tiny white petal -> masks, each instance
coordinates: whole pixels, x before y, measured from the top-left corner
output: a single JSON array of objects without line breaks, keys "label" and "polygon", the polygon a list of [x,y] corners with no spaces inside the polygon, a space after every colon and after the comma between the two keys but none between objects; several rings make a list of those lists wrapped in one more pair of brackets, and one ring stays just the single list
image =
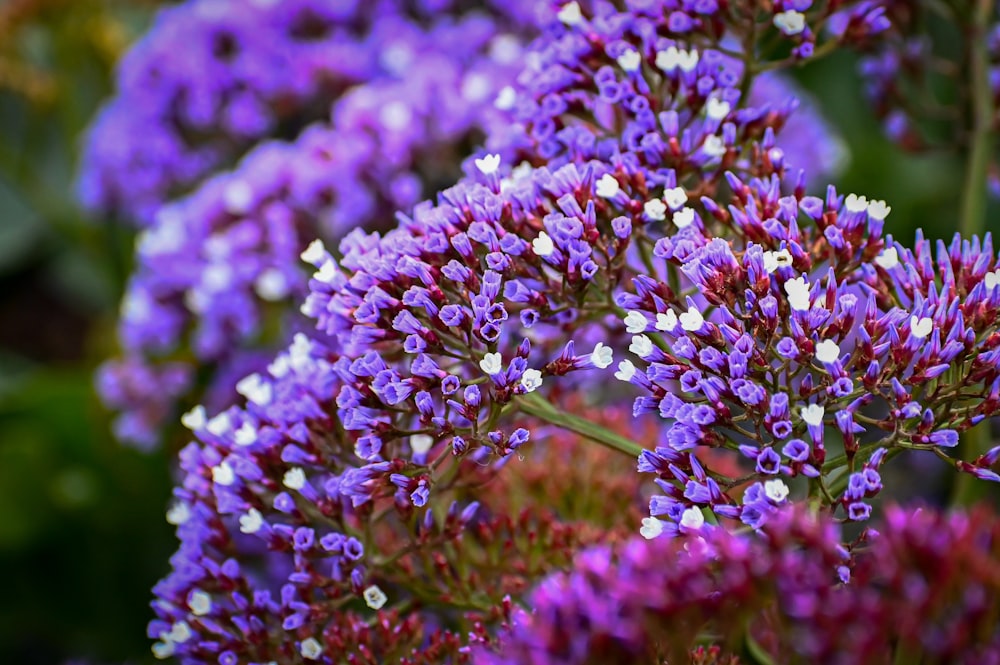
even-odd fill
[{"label": "tiny white petal", "polygon": [[169,524],[177,526],[184,524],[191,516],[190,508],[186,502],[179,502],[170,507],[166,515],[166,520]]},{"label": "tiny white petal", "polygon": [[713,134],[706,137],[702,145],[702,148],[705,153],[712,157],[720,157],[725,154],[727,149],[721,137]]},{"label": "tiny white petal", "polygon": [[532,250],[537,256],[544,257],[550,256],[555,251],[555,246],[550,236],[543,230],[532,242]]},{"label": "tiny white petal", "polygon": [[688,200],[687,194],[683,187],[675,187],[664,191],[664,199],[671,210],[676,211],[685,205]]},{"label": "tiny white petal", "polygon": [[265,405],[271,402],[272,394],[272,388],[270,384],[264,382],[259,374],[254,373],[245,377],[238,382],[236,386],[237,393],[243,396],[253,403],[260,405]]},{"label": "tiny white petal", "polygon": [[384,606],[388,599],[385,593],[376,585],[371,585],[364,590],[363,594],[365,602],[371,609],[378,610]]},{"label": "tiny white petal", "polygon": [[840,348],[834,340],[824,339],[816,347],[815,356],[818,361],[822,363],[834,363],[840,358]]},{"label": "tiny white petal", "polygon": [[289,291],[289,283],[283,272],[275,268],[270,268],[263,271],[254,282],[254,288],[257,294],[264,300],[273,302],[281,299],[288,295]]},{"label": "tiny white petal", "polygon": [[647,201],[644,205],[644,212],[649,219],[655,221],[661,221],[665,220],[667,207],[663,201],[659,199],[654,199]]},{"label": "tiny white petal", "polygon": [[656,52],[655,63],[656,67],[665,72],[670,72],[678,68],[680,64],[680,54],[678,50],[675,46],[670,46],[665,50]]},{"label": "tiny white petal", "polygon": [[814,426],[821,426],[825,412],[825,408],[823,406],[816,404],[810,404],[801,408],[800,413],[803,420],[807,425]]},{"label": "tiny white petal", "polygon": [[617,195],[620,191],[620,187],[619,183],[615,177],[608,173],[606,173],[600,178],[596,184],[596,194],[603,198],[611,198]]},{"label": "tiny white petal", "polygon": [[685,207],[673,214],[672,220],[675,226],[679,229],[685,228],[689,226],[694,222],[695,216],[695,210],[689,207]]},{"label": "tiny white petal", "polygon": [[868,203],[867,208],[868,215],[872,218],[878,220],[884,220],[891,211],[891,207],[888,206],[885,201],[879,200],[873,200]]},{"label": "tiny white petal", "polygon": [[696,309],[692,307],[688,309],[688,311],[680,315],[679,321],[683,330],[690,332],[695,332],[701,329],[704,324],[704,319],[701,313]]},{"label": "tiny white petal", "polygon": [[541,386],[543,381],[541,373],[538,369],[528,368],[523,374],[520,381],[526,392],[532,392]]},{"label": "tiny white petal", "polygon": [[564,24],[570,26],[579,25],[583,19],[581,10],[579,4],[574,0],[561,7],[557,15],[558,20]]},{"label": "tiny white petal", "polygon": [[323,652],[321,644],[314,637],[309,637],[301,642],[300,647],[300,652],[304,659],[315,660],[319,659]]},{"label": "tiny white petal", "polygon": [[997,287],[1000,283],[1000,269],[996,270],[996,271],[987,273],[984,277],[984,283],[987,290],[991,290]]},{"label": "tiny white petal", "polygon": [[696,68],[699,62],[699,53],[693,48],[688,51],[680,50],[678,52],[678,64],[681,70],[685,72],[691,72]]},{"label": "tiny white petal", "polygon": [[662,521],[654,517],[647,517],[642,519],[642,525],[640,529],[640,534],[646,539],[654,539],[661,535],[664,529]]},{"label": "tiny white petal", "polygon": [[678,325],[678,318],[676,314],[673,310],[669,310],[665,313],[657,313],[656,322],[655,326],[657,330],[668,332],[673,330]]},{"label": "tiny white petal", "polygon": [[795,35],[801,33],[805,28],[805,15],[795,10],[787,10],[774,16],[773,23],[780,31],[786,35]]},{"label": "tiny white petal", "polygon": [[232,485],[235,481],[235,474],[231,466],[225,460],[211,469],[212,472],[213,482],[219,485],[224,486]]},{"label": "tiny white petal", "polygon": [[594,366],[600,369],[604,369],[610,366],[613,362],[613,350],[602,343],[598,342],[590,355],[590,359]]},{"label": "tiny white petal", "polygon": [[166,641],[154,643],[151,648],[152,652],[157,659],[166,659],[171,657],[175,654],[176,647],[174,642],[169,640],[164,640]]},{"label": "tiny white petal", "polygon": [[327,253],[324,243],[319,238],[311,242],[306,249],[301,253],[300,258],[307,263],[319,267],[320,263],[325,260]]},{"label": "tiny white petal", "polygon": [[645,335],[635,335],[629,348],[629,351],[642,358],[645,358],[652,354],[653,348],[651,340]]},{"label": "tiny white petal", "polygon": [[636,51],[631,49],[626,51],[616,59],[620,67],[627,72],[632,72],[636,71],[640,68],[642,59],[640,54]]},{"label": "tiny white petal", "polygon": [[178,621],[172,625],[171,629],[166,638],[178,644],[182,644],[191,638],[193,634],[189,625],[186,621]]},{"label": "tiny white petal", "polygon": [[426,454],[433,446],[435,441],[433,437],[425,434],[416,434],[410,436],[409,442],[412,452],[419,455]]},{"label": "tiny white petal", "polygon": [[485,175],[489,175],[495,172],[499,169],[501,158],[499,154],[489,154],[481,158],[477,158],[474,163],[479,171]]},{"label": "tiny white petal", "polygon": [[624,322],[627,332],[631,334],[636,334],[645,332],[649,324],[649,322],[645,315],[638,311],[633,310],[628,312],[624,318]]},{"label": "tiny white petal", "polygon": [[500,90],[494,102],[495,108],[505,111],[514,108],[516,101],[516,91],[510,86],[506,86]]},{"label": "tiny white petal", "polygon": [[201,429],[207,424],[207,416],[205,408],[199,405],[184,414],[181,418],[181,422],[183,426],[193,431]]},{"label": "tiny white petal", "polygon": [[764,491],[769,500],[776,504],[782,503],[789,496],[789,487],[780,479],[775,479],[764,482]]},{"label": "tiny white petal", "polygon": [[221,437],[230,431],[232,426],[231,420],[229,414],[226,412],[221,412],[206,422],[205,429],[212,434]]},{"label": "tiny white petal", "polygon": [[856,213],[865,211],[869,205],[866,197],[857,195],[852,193],[846,196],[845,201],[845,206],[848,212]]},{"label": "tiny white petal", "polygon": [[926,337],[933,331],[933,320],[927,317],[919,318],[916,316],[911,316],[910,321],[910,328],[913,336],[919,339]]},{"label": "tiny white petal", "polygon": [[479,366],[485,374],[492,376],[501,373],[503,366],[501,353],[486,353],[484,357],[480,362]]},{"label": "tiny white petal", "polygon": [[250,508],[247,513],[239,518],[240,531],[245,534],[252,534],[258,532],[263,525],[263,516],[256,508]]},{"label": "tiny white petal", "polygon": [[784,282],[784,287],[790,305],[793,310],[802,311],[808,311],[810,304],[810,291],[809,286],[805,278],[801,276]]},{"label": "tiny white petal", "polygon": [[285,472],[283,479],[283,485],[289,489],[297,491],[303,489],[306,484],[306,478],[304,470],[299,467],[294,467]]},{"label": "tiny white petal", "polygon": [[327,259],[313,275],[313,279],[331,285],[340,273],[339,269],[336,263],[333,259]]},{"label": "tiny white petal", "polygon": [[899,263],[898,253],[895,247],[888,247],[873,260],[880,267],[887,270],[895,268]]},{"label": "tiny white petal", "polygon": [[211,598],[209,594],[201,590],[193,590],[188,597],[188,605],[192,613],[196,616],[203,616],[209,613],[212,607]]},{"label": "tiny white petal", "polygon": [[729,114],[731,107],[727,101],[719,99],[715,97],[709,97],[705,106],[706,114],[709,118],[717,120],[722,120]]},{"label": "tiny white petal", "polygon": [[258,438],[257,432],[254,426],[249,422],[244,422],[234,433],[234,440],[237,445],[242,446],[249,446],[256,442]]},{"label": "tiny white petal", "polygon": [[704,526],[705,520],[702,511],[696,507],[689,507],[683,511],[679,524],[684,528],[690,530],[697,530]]},{"label": "tiny white petal", "polygon": [[253,191],[249,184],[242,180],[233,180],[227,184],[223,192],[223,203],[227,212],[234,215],[243,215],[250,211],[253,201]]},{"label": "tiny white petal", "polygon": [[766,272],[770,274],[777,270],[778,268],[792,265],[793,257],[787,249],[783,249],[778,251],[765,251],[763,254],[763,261]]},{"label": "tiny white petal", "polygon": [[627,360],[621,360],[618,365],[618,370],[615,374],[615,378],[619,379],[619,380],[628,382],[632,379],[636,372],[635,367],[631,361]]}]

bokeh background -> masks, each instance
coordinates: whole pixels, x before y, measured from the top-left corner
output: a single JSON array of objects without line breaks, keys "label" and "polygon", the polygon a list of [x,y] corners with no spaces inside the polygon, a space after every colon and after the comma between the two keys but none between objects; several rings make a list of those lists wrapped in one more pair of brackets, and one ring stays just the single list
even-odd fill
[{"label": "bokeh background", "polygon": [[[116,308],[129,272],[134,237],[131,230],[84,217],[73,199],[73,181],[83,133],[103,98],[109,95],[114,62],[149,24],[158,4],[153,0],[0,0],[0,599],[0,664],[153,662],[145,634],[151,585],[166,572],[174,544],[171,528],[164,519],[170,488],[171,447],[149,455],[115,444],[110,435],[110,420],[93,393],[93,373],[97,364],[113,352]],[[862,92],[854,56],[843,54],[808,66],[794,73],[845,142],[846,163],[836,183],[840,189],[887,200],[893,209],[887,225],[898,240],[909,243],[920,226],[931,237],[950,237],[956,226],[963,163],[955,154],[907,155],[885,139]],[[1000,229],[995,202],[991,207],[991,229]]]}]

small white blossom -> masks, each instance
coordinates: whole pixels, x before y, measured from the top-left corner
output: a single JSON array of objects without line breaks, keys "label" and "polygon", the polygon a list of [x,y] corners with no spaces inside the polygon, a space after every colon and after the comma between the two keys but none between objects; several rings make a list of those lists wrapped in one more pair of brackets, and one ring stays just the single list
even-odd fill
[{"label": "small white blossom", "polygon": [[306,484],[306,477],[303,469],[299,467],[294,467],[285,472],[283,479],[283,485],[289,489],[296,491],[298,491],[304,488]]},{"label": "small white blossom", "polygon": [[669,310],[665,313],[657,313],[656,322],[655,326],[657,330],[668,332],[672,331],[678,325],[678,318],[676,314],[673,310]]},{"label": "small white blossom", "polygon": [[173,624],[170,631],[163,639],[168,639],[177,644],[182,644],[191,638],[193,634],[189,625],[187,622],[182,620]]},{"label": "small white blossom", "polygon": [[693,48],[688,51],[682,50],[678,50],[678,65],[683,72],[691,72],[697,67],[699,60],[699,53]]},{"label": "small white blossom", "polygon": [[928,336],[933,331],[933,320],[927,317],[919,318],[916,316],[911,316],[910,321],[910,328],[912,335],[916,338],[921,339]]},{"label": "small white blossom", "polygon": [[416,434],[410,436],[409,441],[411,449],[414,453],[420,455],[425,454],[434,446],[434,438],[426,434]]},{"label": "small white blossom", "polygon": [[869,205],[866,197],[857,195],[852,193],[846,196],[844,204],[848,212],[856,213],[865,211]]},{"label": "small white blossom", "polygon": [[816,346],[815,356],[818,361],[822,363],[832,363],[837,361],[840,356],[840,348],[837,343],[829,339],[825,339]]},{"label": "small white blossom", "polygon": [[873,260],[880,267],[887,270],[895,268],[899,263],[898,253],[895,247],[888,247]]},{"label": "small white blossom", "polygon": [[596,194],[603,198],[614,198],[620,191],[620,187],[619,183],[615,177],[608,173],[606,173],[596,182]]},{"label": "small white blossom", "polygon": [[821,426],[825,412],[825,408],[823,406],[816,404],[810,404],[801,408],[800,413],[801,417],[806,424],[812,426]]},{"label": "small white blossom", "polygon": [[523,374],[520,381],[526,392],[533,392],[542,385],[543,380],[540,370],[529,368]]},{"label": "small white blossom", "polygon": [[313,278],[321,282],[332,285],[340,273],[339,269],[336,263],[333,259],[328,259],[323,262],[318,271],[313,274]]},{"label": "small white blossom", "polygon": [[249,446],[256,442],[258,438],[257,432],[254,426],[248,421],[242,424],[234,433],[234,440],[237,445],[242,446]]},{"label": "small white blossom", "polygon": [[867,208],[868,215],[872,218],[878,220],[884,220],[891,211],[891,207],[888,206],[884,200],[873,200],[868,203]]},{"label": "small white blossom", "polygon": [[1000,283],[1000,268],[995,271],[987,273],[984,277],[984,283],[987,290],[991,290],[997,287]]},{"label": "small white blossom", "polygon": [[690,307],[686,312],[680,315],[679,321],[683,330],[690,332],[695,332],[701,329],[704,324],[704,319],[701,313],[694,307]]},{"label": "small white blossom", "polygon": [[516,100],[516,93],[513,87],[509,86],[506,86],[500,90],[494,102],[495,109],[504,110],[510,110],[515,106]]},{"label": "small white blossom", "polygon": [[705,153],[711,157],[720,157],[725,154],[727,149],[721,137],[713,134],[706,137],[702,145],[702,148]]},{"label": "small white blossom", "polygon": [[304,659],[315,660],[320,658],[323,652],[322,646],[317,639],[310,637],[301,642],[300,647],[300,652]]},{"label": "small white blossom", "polygon": [[776,271],[778,268],[792,265],[793,258],[790,252],[786,249],[782,249],[778,251],[765,251],[763,254],[763,261],[766,272],[770,274]]},{"label": "small white blossom", "polygon": [[590,355],[590,359],[594,366],[600,369],[604,369],[610,366],[613,361],[613,350],[602,343],[598,342]]},{"label": "small white blossom", "polygon": [[647,517],[642,519],[642,525],[640,529],[640,535],[649,540],[656,538],[661,535],[664,529],[662,521],[654,517]]},{"label": "small white blossom", "polygon": [[482,158],[478,158],[474,160],[475,165],[479,171],[485,175],[489,175],[495,172],[499,169],[501,158],[499,154],[488,154]]},{"label": "small white blossom", "polygon": [[644,212],[649,219],[655,221],[662,221],[665,219],[667,206],[661,199],[652,199],[644,203]]},{"label": "small white blossom", "polygon": [[245,534],[252,534],[258,532],[263,525],[263,516],[256,508],[250,508],[247,513],[239,518],[240,531]]},{"label": "small white blossom", "polygon": [[371,585],[364,590],[363,595],[366,603],[371,609],[378,610],[384,606],[388,599],[385,593],[376,585]]},{"label": "small white blossom", "polygon": [[260,274],[254,283],[255,292],[264,300],[273,302],[284,298],[289,292],[289,284],[283,272],[275,268],[268,268]]},{"label": "small white blossom", "polygon": [[784,282],[784,288],[790,305],[793,310],[802,311],[808,311],[810,304],[810,291],[809,286],[805,278],[801,276]]},{"label": "small white blossom", "polygon": [[769,500],[776,504],[782,503],[789,496],[789,487],[780,479],[775,479],[764,482],[764,492]]},{"label": "small white blossom", "polygon": [[237,393],[243,396],[253,403],[262,406],[267,405],[272,400],[272,388],[270,384],[264,382],[259,374],[253,373],[242,379],[237,383],[236,388]]},{"label": "small white blossom", "polygon": [[231,486],[235,481],[235,474],[231,466],[225,460],[211,469],[214,483],[223,486]]},{"label": "small white blossom", "polygon": [[301,254],[300,257],[303,261],[319,268],[320,263],[325,260],[327,252],[323,242],[317,238],[311,242]]},{"label": "small white blossom", "polygon": [[251,210],[253,202],[253,191],[249,184],[242,180],[233,180],[226,185],[223,192],[223,203],[227,212],[233,215],[243,215]]},{"label": "small white blossom", "polygon": [[485,374],[492,376],[501,373],[503,366],[501,353],[495,352],[485,354],[484,358],[480,361],[479,366]]},{"label": "small white blossom", "polygon": [[672,220],[675,226],[679,229],[685,228],[693,224],[695,216],[695,212],[693,208],[685,207],[674,213],[672,217]]},{"label": "small white blossom", "polygon": [[535,254],[541,257],[546,257],[552,255],[555,249],[555,246],[550,236],[543,230],[532,242],[532,249]]},{"label": "small white blossom", "polygon": [[193,431],[201,429],[207,424],[207,416],[205,408],[199,405],[182,415],[181,422],[183,426]]},{"label": "small white blossom", "polygon": [[675,187],[664,191],[664,199],[671,210],[676,211],[685,205],[688,200],[687,194],[683,187]]},{"label": "small white blossom", "polygon": [[636,72],[640,67],[642,58],[637,50],[629,49],[617,58],[617,62],[622,69],[627,72]]},{"label": "small white blossom", "polygon": [[221,437],[231,430],[232,425],[230,417],[226,411],[218,414],[206,422],[205,427],[206,430],[213,435]]},{"label": "small white blossom", "polygon": [[648,357],[653,352],[653,346],[651,340],[645,335],[635,335],[629,348],[629,351],[642,358]]},{"label": "small white blossom", "polygon": [[636,372],[635,367],[631,361],[627,360],[623,360],[619,362],[618,369],[615,374],[615,378],[627,382],[632,379]]},{"label": "small white blossom", "polygon": [[558,20],[564,24],[570,26],[575,26],[580,24],[583,19],[581,10],[579,5],[576,1],[572,1],[561,7],[557,15]]},{"label": "small white blossom", "polygon": [[730,113],[731,107],[727,101],[713,97],[709,97],[705,106],[706,116],[715,120],[722,120]]},{"label": "small white blossom", "polygon": [[795,10],[787,10],[777,14],[773,18],[774,25],[783,33],[790,36],[800,34],[805,28],[805,15]]},{"label": "small white blossom", "polygon": [[182,525],[190,519],[191,515],[190,507],[184,502],[177,502],[166,512],[166,521],[170,524],[176,526]]},{"label": "small white blossom", "polygon": [[203,616],[207,614],[211,611],[212,605],[211,598],[209,594],[201,590],[193,590],[188,597],[188,605],[192,613],[196,616]]},{"label": "small white blossom", "polygon": [[666,50],[658,51],[654,62],[657,68],[665,72],[670,72],[674,70],[679,66],[680,59],[678,49],[674,46],[669,46]]},{"label": "small white blossom", "polygon": [[691,506],[683,511],[680,521],[680,526],[681,526],[688,530],[698,530],[704,526],[705,520],[702,512],[699,508]]},{"label": "small white blossom", "polygon": [[175,643],[169,640],[154,643],[151,648],[152,652],[157,659],[166,659],[171,657],[174,655],[176,648]]},{"label": "small white blossom", "polygon": [[636,334],[645,332],[648,326],[648,319],[639,311],[632,310],[627,312],[626,316],[624,318],[624,322],[627,332],[631,334]]}]

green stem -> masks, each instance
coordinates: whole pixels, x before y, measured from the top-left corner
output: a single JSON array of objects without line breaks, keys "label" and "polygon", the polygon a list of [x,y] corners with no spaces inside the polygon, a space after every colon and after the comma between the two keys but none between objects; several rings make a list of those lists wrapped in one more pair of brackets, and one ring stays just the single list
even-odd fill
[{"label": "green stem", "polygon": [[519,397],[518,405],[523,412],[566,430],[574,432],[601,444],[610,449],[627,455],[633,458],[637,458],[645,448],[639,444],[631,440],[588,420],[563,411],[558,410],[537,393],[530,393]]}]

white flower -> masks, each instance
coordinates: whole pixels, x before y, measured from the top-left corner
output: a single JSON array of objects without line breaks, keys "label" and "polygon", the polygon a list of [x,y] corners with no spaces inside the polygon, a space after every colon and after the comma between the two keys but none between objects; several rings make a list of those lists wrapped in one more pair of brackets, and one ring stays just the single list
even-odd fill
[{"label": "white flower", "polygon": [[655,329],[666,332],[672,331],[678,323],[678,318],[673,310],[669,310],[665,313],[658,313],[656,318]]},{"label": "white flower", "polygon": [[249,446],[256,442],[258,438],[257,432],[253,425],[248,421],[245,421],[234,433],[234,442],[240,446]]},{"label": "white flower", "polygon": [[693,71],[697,67],[699,60],[699,54],[693,47],[690,51],[678,50],[678,65],[682,71],[687,72]]},{"label": "white flower", "polygon": [[313,274],[313,278],[321,282],[332,285],[337,278],[340,272],[336,263],[333,259],[328,259],[323,262],[318,271]]},{"label": "white flower", "polygon": [[191,515],[190,507],[184,502],[178,502],[169,508],[166,514],[166,520],[169,524],[177,526],[182,525],[190,519]]},{"label": "white flower", "polygon": [[410,436],[409,442],[412,452],[419,455],[426,454],[433,446],[434,442],[434,438],[426,434],[416,434]]},{"label": "white flower", "polygon": [[657,52],[654,62],[657,68],[665,72],[669,72],[675,70],[679,65],[679,50],[674,46],[670,46],[665,50]]},{"label": "white flower", "polygon": [[525,391],[529,393],[534,391],[541,386],[543,381],[541,373],[538,369],[528,368],[521,377],[520,383],[524,387]]},{"label": "white flower", "polygon": [[617,180],[611,174],[607,173],[600,178],[596,184],[596,194],[603,198],[611,198],[617,195],[620,191],[620,186]]},{"label": "white flower", "polygon": [[891,207],[888,206],[884,200],[873,200],[868,203],[867,208],[868,215],[872,218],[878,220],[884,220],[891,211]]},{"label": "white flower", "polygon": [[600,369],[604,369],[610,366],[613,361],[613,350],[602,343],[598,342],[590,355],[590,359],[594,366]]},{"label": "white flower", "polygon": [[786,35],[795,35],[801,33],[805,28],[805,17],[802,13],[792,10],[788,10],[775,15],[773,19],[773,23],[780,31]]},{"label": "white flower", "polygon": [[910,317],[910,329],[913,336],[919,339],[926,337],[933,331],[933,320],[927,317],[919,318],[915,315]]},{"label": "white flower", "polygon": [[516,102],[516,91],[510,86],[506,86],[500,90],[494,102],[495,109],[503,110],[509,110],[513,108]]},{"label": "white flower", "polygon": [[825,412],[825,408],[823,406],[816,404],[810,404],[801,408],[800,413],[801,417],[806,424],[812,426],[821,426]]},{"label": "white flower", "polygon": [[868,206],[868,202],[866,197],[857,195],[852,193],[845,198],[845,206],[848,212],[856,213],[861,212],[866,210]]},{"label": "white flower", "polygon": [[225,460],[211,469],[212,472],[213,482],[222,486],[228,486],[233,484],[235,480],[235,474],[231,466]]},{"label": "white flower", "polygon": [[181,418],[181,422],[183,426],[193,431],[201,429],[206,426],[207,418],[206,411],[203,406],[199,405],[184,414]]},{"label": "white flower", "polygon": [[653,539],[661,535],[664,529],[662,521],[654,517],[647,517],[642,519],[642,525],[640,529],[640,534],[646,539]]},{"label": "white flower", "polygon": [[987,273],[984,277],[984,283],[987,290],[991,290],[997,286],[1000,282],[1000,269],[995,270],[997,271]]},{"label": "white flower", "polygon": [[664,191],[664,199],[671,210],[675,211],[685,205],[688,200],[687,194],[683,187],[675,187]]},{"label": "white flower", "polygon": [[713,134],[706,137],[702,146],[704,152],[711,157],[720,157],[726,153],[726,147],[721,137]]},{"label": "white flower", "polygon": [[679,211],[675,212],[672,217],[672,220],[675,226],[679,229],[685,228],[689,226],[694,222],[695,212],[693,208],[685,207]]},{"label": "white flower", "polygon": [[226,411],[218,414],[206,422],[205,429],[212,434],[220,437],[229,432],[232,426],[231,420],[229,415]]},{"label": "white flower", "polygon": [[319,659],[323,651],[321,644],[314,637],[309,637],[301,642],[300,647],[300,652],[304,659],[315,660]]},{"label": "white flower", "polygon": [[209,613],[212,607],[211,598],[209,594],[201,590],[193,590],[188,597],[188,605],[192,613],[196,616],[203,616]]},{"label": "white flower", "polygon": [[276,268],[268,268],[261,273],[255,281],[254,288],[257,294],[263,299],[267,301],[276,301],[281,299],[288,295],[289,289],[289,285],[284,273]]},{"label": "white flower", "polygon": [[532,242],[532,250],[537,256],[544,257],[550,256],[554,252],[555,248],[554,244],[550,236],[543,230]]},{"label": "white flower", "polygon": [[788,301],[793,310],[804,311],[808,311],[810,304],[809,286],[805,278],[800,276],[796,278],[789,280],[784,283],[784,289],[787,295]]},{"label": "white flower", "polygon": [[649,219],[655,221],[664,221],[667,207],[663,201],[659,199],[652,199],[644,203],[644,212]]},{"label": "white flower", "polygon": [[191,638],[193,634],[189,625],[187,622],[182,620],[173,624],[170,631],[163,639],[171,641],[177,644],[182,644]]},{"label": "white flower", "polygon": [[500,165],[501,159],[500,154],[488,154],[482,158],[478,158],[474,160],[475,165],[479,171],[485,175],[489,175],[497,171]]},{"label": "white flower", "polygon": [[840,358],[840,348],[834,340],[826,339],[820,342],[816,347],[815,356],[818,361],[822,363],[834,363]]},{"label": "white flower", "polygon": [[635,374],[636,370],[632,362],[628,360],[621,360],[618,366],[618,370],[615,374],[615,378],[627,382],[631,380]]},{"label": "white flower", "polygon": [[629,348],[630,352],[644,359],[652,353],[653,347],[651,340],[645,335],[635,335]]},{"label": "white flower", "polygon": [[239,518],[240,531],[245,534],[252,534],[258,532],[263,525],[263,518],[261,513],[255,508],[250,508],[247,513]]},{"label": "white flower", "polygon": [[778,251],[765,251],[763,254],[763,261],[766,272],[770,274],[776,271],[778,268],[792,265],[793,257],[787,249],[782,249]]},{"label": "white flower", "polygon": [[325,260],[327,253],[324,243],[321,240],[317,239],[311,242],[299,257],[305,262],[313,265],[319,267],[320,263]]},{"label": "white flower", "polygon": [[639,311],[632,310],[627,312],[626,316],[624,318],[624,322],[627,332],[631,334],[636,334],[645,332],[648,326],[648,319]]},{"label": "white flower", "polygon": [[157,659],[166,659],[171,657],[175,654],[176,647],[175,642],[168,640],[164,640],[166,641],[154,643],[151,647],[152,652]]},{"label": "white flower", "polygon": [[764,482],[764,493],[770,501],[776,504],[782,503],[789,496],[789,488],[781,479],[775,479]]},{"label": "white flower", "polygon": [[253,373],[242,379],[237,383],[236,388],[237,393],[243,396],[253,403],[262,406],[267,405],[272,400],[272,388],[270,384],[263,382],[259,374]]},{"label": "white flower", "polygon": [[693,307],[690,307],[686,312],[680,315],[679,321],[683,330],[690,332],[695,332],[701,329],[704,324],[704,319],[701,313]]},{"label": "white flower", "polygon": [[285,472],[283,479],[283,485],[289,489],[296,491],[298,491],[304,488],[306,484],[306,477],[303,469],[299,467],[294,467]]},{"label": "white flower", "polygon": [[364,590],[363,595],[366,603],[371,609],[378,610],[384,606],[388,599],[385,593],[376,585],[371,585]]},{"label": "white flower", "polygon": [[629,49],[623,53],[616,59],[618,64],[624,71],[629,72],[637,71],[640,67],[642,58],[638,52],[632,49]]},{"label": "white flower", "polygon": [[253,191],[249,184],[242,180],[233,180],[226,185],[223,194],[223,203],[227,212],[233,215],[243,215],[251,210],[253,202]]},{"label": "white flower", "polygon": [[484,358],[480,361],[479,366],[485,374],[492,376],[498,374],[502,371],[502,357],[499,352],[485,354]]},{"label": "white flower", "polygon": [[731,107],[729,103],[724,100],[719,99],[715,97],[709,97],[705,106],[706,116],[715,120],[722,120],[729,114]]},{"label": "white flower", "polygon": [[699,508],[691,506],[683,511],[680,521],[680,526],[688,530],[698,530],[704,525],[705,521],[704,516]]},{"label": "white flower", "polygon": [[576,1],[572,1],[563,6],[556,15],[559,21],[566,25],[571,26],[579,25],[583,19],[581,10],[579,5]]},{"label": "white flower", "polygon": [[873,260],[876,264],[884,269],[889,270],[895,268],[899,263],[898,253],[895,247],[888,247]]}]

